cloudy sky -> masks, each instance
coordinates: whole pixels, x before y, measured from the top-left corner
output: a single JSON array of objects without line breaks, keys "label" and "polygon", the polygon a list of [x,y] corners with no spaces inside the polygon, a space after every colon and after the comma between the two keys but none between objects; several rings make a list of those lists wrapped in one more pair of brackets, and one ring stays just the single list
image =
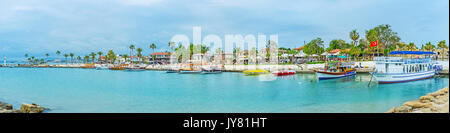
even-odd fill
[{"label": "cloudy sky", "polygon": [[133,44],[144,49],[145,54],[150,53],[149,44],[154,43],[158,46],[157,51],[163,51],[168,49],[167,44],[173,35],[178,34],[192,35],[192,26],[201,26],[203,36],[210,34],[216,34],[223,38],[224,34],[278,34],[279,45],[286,47],[298,47],[312,39],[320,37],[328,44],[330,40],[340,38],[350,41],[348,33],[355,28],[364,37],[364,31],[381,24],[389,24],[396,33],[397,31],[403,42],[413,42],[419,45],[429,41],[435,44],[441,40],[449,41],[449,0],[443,0],[349,0],[209,0],[0,0],[0,56],[21,57],[26,53],[37,57],[42,56],[46,53],[54,54],[57,49],[65,53],[73,52],[77,55],[84,55],[93,51],[105,51],[111,49],[121,53],[128,53],[128,45]]}]

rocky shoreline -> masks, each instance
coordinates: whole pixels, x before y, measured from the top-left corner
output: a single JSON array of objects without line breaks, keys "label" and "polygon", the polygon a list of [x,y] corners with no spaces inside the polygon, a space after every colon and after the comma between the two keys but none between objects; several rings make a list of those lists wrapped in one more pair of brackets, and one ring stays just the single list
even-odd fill
[{"label": "rocky shoreline", "polygon": [[51,110],[48,108],[46,108],[41,106],[34,103],[30,104],[22,103],[22,104],[19,110],[14,109],[12,104],[11,104],[0,102],[0,113],[42,113],[47,110]]},{"label": "rocky shoreline", "polygon": [[396,107],[386,112],[387,113],[449,113],[449,87],[445,87],[445,88],[439,90],[435,92],[433,92],[419,98],[421,99],[417,100],[411,101],[405,103],[401,106],[400,107]]}]

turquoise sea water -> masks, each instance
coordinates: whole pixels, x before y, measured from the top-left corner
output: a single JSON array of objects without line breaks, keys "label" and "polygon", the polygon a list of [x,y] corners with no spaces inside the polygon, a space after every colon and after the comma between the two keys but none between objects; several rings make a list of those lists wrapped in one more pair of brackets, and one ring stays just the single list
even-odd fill
[{"label": "turquoise sea water", "polygon": [[227,73],[206,75],[167,73],[160,71],[149,71],[135,72],[85,69],[39,68],[0,68],[0,101],[12,103],[17,109],[22,102],[29,103],[33,102],[51,108],[50,113],[57,112],[129,112],[133,113],[150,112],[186,113],[195,112],[271,112],[305,112],[309,113],[324,112],[384,112],[407,101],[418,99],[421,96],[450,85],[447,77],[442,77],[419,81],[404,83],[379,85],[373,82],[369,88],[368,83],[371,77],[367,74],[359,74],[355,77],[351,78],[318,81],[314,74],[301,74],[280,78],[269,75],[259,76],[245,76],[241,73]]}]

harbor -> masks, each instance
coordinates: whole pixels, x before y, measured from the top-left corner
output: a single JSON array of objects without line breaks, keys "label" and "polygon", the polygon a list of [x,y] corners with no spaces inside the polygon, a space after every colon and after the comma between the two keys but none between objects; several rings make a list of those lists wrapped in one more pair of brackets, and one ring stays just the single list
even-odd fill
[{"label": "harbor", "polygon": [[0,79],[3,83],[0,89],[0,101],[12,104],[15,107],[20,107],[22,103],[37,103],[42,106],[50,108],[48,113],[77,112],[81,113],[86,112],[111,113],[118,112],[123,113],[152,112],[156,113],[161,112],[181,113],[194,112],[240,112],[291,113],[350,112],[381,113],[427,94],[448,86],[448,76],[440,76],[435,78],[405,83],[389,84],[376,84],[368,85],[371,78],[369,74],[358,74],[352,77],[328,80],[317,80],[316,74],[298,74],[286,76],[277,76],[270,74],[254,76],[246,76],[242,73],[233,72],[218,74],[173,74],[162,71],[145,71],[137,72],[75,68],[70,69],[52,68],[2,68]]}]

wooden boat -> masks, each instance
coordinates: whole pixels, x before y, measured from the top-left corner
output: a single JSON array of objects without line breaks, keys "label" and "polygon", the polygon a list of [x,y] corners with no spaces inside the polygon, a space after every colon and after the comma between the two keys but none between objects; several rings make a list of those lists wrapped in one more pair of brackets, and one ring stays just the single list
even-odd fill
[{"label": "wooden boat", "polygon": [[393,55],[425,55],[425,57],[419,58],[413,58],[391,57],[378,57],[374,58],[376,65],[376,71],[373,73],[371,73],[376,79],[379,84],[399,83],[404,82],[414,81],[426,79],[433,78],[437,72],[442,67],[434,63],[428,55],[436,54],[432,52],[414,51],[394,51],[388,54]]},{"label": "wooden boat", "polygon": [[95,68],[95,65],[93,64],[85,64],[79,68],[84,68],[91,69]]},{"label": "wooden boat", "polygon": [[352,67],[354,64],[354,62],[344,62],[341,61],[337,62],[332,62],[326,63],[324,68],[319,70],[314,70],[319,79],[319,80],[332,79],[339,78],[348,77],[356,75],[356,69],[352,68]]},{"label": "wooden boat", "polygon": [[356,69],[344,69],[343,71],[339,70],[321,70],[315,71],[319,79],[319,80],[332,79],[339,78],[348,77],[356,75]]},{"label": "wooden boat", "polygon": [[265,70],[247,70],[243,72],[244,74],[249,75],[257,75],[264,74],[268,74],[269,72]]},{"label": "wooden boat", "polygon": [[108,69],[115,70],[127,70],[123,67],[117,66],[119,67],[111,67]]},{"label": "wooden boat", "polygon": [[296,74],[296,71],[290,70],[283,70],[279,71],[276,71],[271,74],[273,74],[277,76],[281,76],[292,75]]}]

